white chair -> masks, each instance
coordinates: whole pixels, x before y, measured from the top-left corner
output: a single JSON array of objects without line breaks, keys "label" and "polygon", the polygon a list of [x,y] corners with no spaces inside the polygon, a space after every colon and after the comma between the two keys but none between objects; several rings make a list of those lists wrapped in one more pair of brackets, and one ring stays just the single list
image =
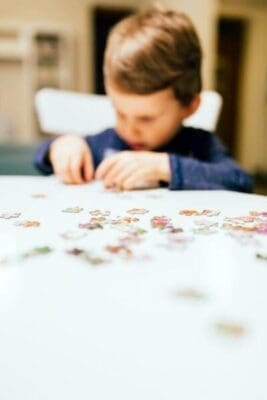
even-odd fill
[{"label": "white chair", "polygon": [[[104,95],[84,94],[56,89],[51,89],[45,88],[37,92],[35,99],[35,104],[40,128],[42,132],[50,134],[72,134],[87,135],[94,134],[103,130],[106,128],[115,126],[115,113],[113,107],[109,98]],[[203,91],[201,94],[201,102],[197,111],[189,118],[184,121],[184,125],[201,128],[210,131],[215,131],[222,105],[222,98],[217,92],[211,91]]]},{"label": "white chair", "polygon": [[200,128],[212,132],[214,132],[216,129],[218,121],[221,111],[223,103],[222,96],[218,92],[214,91],[202,91],[200,96],[201,98],[200,104],[196,112],[188,118],[184,120],[183,124],[186,126],[191,126],[196,128]]},{"label": "white chair", "polygon": [[110,99],[104,95],[81,94],[81,93],[46,88],[38,91],[35,98],[35,103],[38,121],[42,132],[52,134],[69,134],[90,135],[101,131],[108,127],[113,127],[115,124],[115,114]]}]

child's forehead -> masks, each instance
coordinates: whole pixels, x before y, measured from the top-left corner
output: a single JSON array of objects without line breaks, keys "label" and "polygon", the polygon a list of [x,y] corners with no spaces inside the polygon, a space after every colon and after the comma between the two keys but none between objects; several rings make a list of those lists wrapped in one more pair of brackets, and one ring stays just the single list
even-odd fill
[{"label": "child's forehead", "polygon": [[172,102],[177,102],[174,96],[172,89],[168,88],[160,91],[149,94],[142,95],[138,94],[126,93],[113,88],[109,87],[107,91],[115,107],[116,108],[122,111],[127,109],[134,111],[138,113],[150,112],[152,113],[161,109],[164,110],[167,104],[169,104]]}]

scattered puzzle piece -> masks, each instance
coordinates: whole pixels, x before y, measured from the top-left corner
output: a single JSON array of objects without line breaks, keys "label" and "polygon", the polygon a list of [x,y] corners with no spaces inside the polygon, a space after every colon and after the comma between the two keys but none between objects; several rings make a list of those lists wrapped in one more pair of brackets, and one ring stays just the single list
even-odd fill
[{"label": "scattered puzzle piece", "polygon": [[240,338],[245,335],[246,331],[246,328],[241,324],[233,322],[227,321],[223,321],[215,324],[215,327],[218,333],[222,334],[225,336],[231,337],[234,338]]},{"label": "scattered puzzle piece", "polygon": [[138,244],[142,242],[143,240],[139,234],[131,233],[128,234],[118,239],[119,243],[122,245],[127,246],[133,244]]},{"label": "scattered puzzle piece", "polygon": [[78,231],[67,231],[59,235],[64,239],[67,240],[78,240],[83,238],[87,236],[88,235],[84,232]]},{"label": "scattered puzzle piece", "polygon": [[7,213],[0,213],[0,218],[3,219],[8,219],[19,218],[21,215],[21,213],[11,213],[5,212]]},{"label": "scattered puzzle piece", "polygon": [[179,214],[185,216],[204,216],[211,217],[220,215],[220,211],[216,210],[213,210],[205,209],[201,211],[194,209],[185,209],[179,211]]},{"label": "scattered puzzle piece", "polygon": [[100,229],[103,229],[103,225],[98,221],[90,221],[86,223],[81,223],[77,226],[81,229],[92,230]]},{"label": "scattered puzzle piece", "polygon": [[5,265],[6,265],[8,261],[7,257],[4,257],[0,256],[0,266]]},{"label": "scattered puzzle piece", "polygon": [[108,260],[98,256],[93,255],[92,253],[83,249],[78,248],[74,248],[66,251],[67,254],[75,256],[88,263],[95,266],[104,264],[108,262]]},{"label": "scattered puzzle piece", "polygon": [[83,211],[83,208],[77,207],[77,206],[75,207],[69,207],[62,210],[62,212],[67,213],[79,213]]},{"label": "scattered puzzle piece", "polygon": [[155,216],[151,218],[151,226],[154,228],[160,229],[164,229],[168,227],[172,228],[172,226],[171,219],[165,216]]},{"label": "scattered puzzle piece", "polygon": [[111,225],[117,225],[126,226],[135,222],[138,222],[139,220],[139,218],[133,217],[126,216],[122,217],[116,217],[116,218],[111,220]]},{"label": "scattered puzzle piece", "polygon": [[110,253],[113,254],[115,254],[120,256],[123,258],[127,259],[132,257],[133,255],[133,253],[131,249],[125,245],[121,244],[119,245],[112,245],[114,246],[109,245],[105,247],[105,250]]},{"label": "scattered puzzle piece", "polygon": [[15,224],[16,226],[20,226],[25,228],[40,227],[40,225],[41,225],[39,221],[29,220],[25,220],[27,221],[20,221]]},{"label": "scattered puzzle piece", "polygon": [[132,215],[143,215],[149,212],[149,210],[141,208],[133,208],[129,210],[127,210],[127,214],[128,213]]},{"label": "scattered puzzle piece", "polygon": [[207,298],[208,298],[206,294],[197,289],[191,288],[186,288],[184,289],[183,289],[176,291],[176,296],[187,299],[192,300],[200,301],[207,300]]},{"label": "scattered puzzle piece", "polygon": [[211,221],[203,220],[197,220],[193,222],[197,227],[193,229],[193,232],[199,234],[213,234],[218,232],[219,224],[219,223]]},{"label": "scattered puzzle piece", "polygon": [[256,217],[262,217],[267,218],[267,211],[250,211],[250,215]]},{"label": "scattered puzzle piece", "polygon": [[42,193],[39,193],[31,195],[32,198],[39,199],[43,199],[47,197],[48,196]]},{"label": "scattered puzzle piece", "polygon": [[98,217],[106,217],[110,215],[110,211],[102,211],[98,209],[93,210],[89,211],[89,213],[91,216]]},{"label": "scattered puzzle piece", "polygon": [[29,258],[34,257],[40,255],[46,255],[52,252],[54,250],[51,247],[47,246],[44,246],[40,247],[36,247],[29,251],[29,252],[22,254],[22,258]]},{"label": "scattered puzzle piece", "polygon": [[267,253],[266,251],[264,252],[257,252],[256,255],[257,258],[262,260],[267,261]]}]

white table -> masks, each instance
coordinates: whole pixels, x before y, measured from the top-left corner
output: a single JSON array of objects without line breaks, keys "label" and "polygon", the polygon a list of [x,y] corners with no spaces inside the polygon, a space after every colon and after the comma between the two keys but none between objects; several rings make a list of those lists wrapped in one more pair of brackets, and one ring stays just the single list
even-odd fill
[{"label": "white table", "polygon": [[[222,210],[221,216],[209,218],[221,223],[225,216],[247,215],[250,210],[267,210],[267,200],[264,196],[250,195],[228,192],[170,192],[164,189],[124,194],[105,193],[101,185],[65,186],[53,178],[27,177],[0,177],[0,212],[22,212],[18,219],[0,219],[0,259],[7,258],[8,262],[0,266],[0,400],[107,400],[267,400],[267,262],[256,258],[256,251],[267,249],[266,235],[256,235],[258,243],[241,244],[224,231],[213,234],[191,234],[196,218],[180,216],[177,211],[187,208]],[[64,250],[76,247],[90,249],[99,254],[105,254],[104,246],[115,242],[123,233],[106,225],[102,230],[89,231],[86,237],[73,241],[64,240],[59,234],[89,219],[89,209],[112,210],[112,216],[123,215],[133,207],[148,208],[150,212],[141,216],[139,225],[148,229],[143,243],[134,245],[136,260],[124,260],[115,255],[106,255],[113,262],[93,267],[77,257],[66,254]],[[150,218],[155,215],[171,216],[175,225],[184,227],[187,235],[194,239],[185,247],[177,245],[177,250],[166,247],[168,234],[150,229]],[[240,322],[245,328],[245,334],[238,338],[225,335],[215,329],[216,322],[227,321]],[[175,294],[178,290],[192,287],[202,291],[208,296],[205,301],[181,298]],[[52,253],[21,260],[20,255],[35,247],[45,245],[53,247]],[[39,220],[42,226],[35,228],[24,228],[15,224],[23,220]],[[81,206],[83,211],[76,214],[62,213],[63,208]],[[47,198],[32,198],[37,193],[45,193]],[[151,260],[139,260],[143,254],[151,255]]]}]

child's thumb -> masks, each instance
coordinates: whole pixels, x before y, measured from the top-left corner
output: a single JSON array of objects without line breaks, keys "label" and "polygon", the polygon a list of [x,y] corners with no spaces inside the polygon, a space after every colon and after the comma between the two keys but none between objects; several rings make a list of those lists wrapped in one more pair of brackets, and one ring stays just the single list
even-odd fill
[{"label": "child's thumb", "polygon": [[84,155],[84,164],[83,168],[84,172],[84,177],[87,182],[90,182],[93,178],[93,172],[94,174],[93,167],[93,163],[91,153],[90,151],[86,151]]}]

